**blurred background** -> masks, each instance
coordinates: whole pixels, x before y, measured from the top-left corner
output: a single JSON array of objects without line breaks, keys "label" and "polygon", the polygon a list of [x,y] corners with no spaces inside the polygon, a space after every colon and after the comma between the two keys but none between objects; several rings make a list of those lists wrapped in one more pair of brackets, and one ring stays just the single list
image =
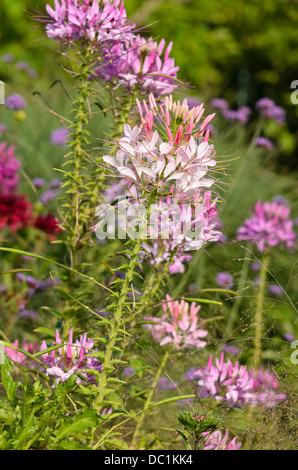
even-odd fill
[{"label": "blurred background", "polygon": [[[180,67],[179,78],[190,84],[189,93],[199,97],[205,102],[219,96],[226,99],[231,107],[248,106],[253,108],[257,99],[267,96],[274,100],[277,105],[285,109],[287,114],[287,126],[282,128],[272,123],[267,128],[267,137],[277,138],[279,142],[279,155],[276,162],[276,171],[286,173],[298,169],[298,135],[297,128],[298,106],[291,103],[291,83],[298,78],[298,0],[265,0],[261,2],[257,0],[240,0],[236,2],[231,0],[125,0],[125,6],[129,17],[140,27],[145,27],[141,33],[161,40],[161,34],[167,42],[173,41],[172,55]],[[45,11],[46,0],[1,0],[0,7],[1,22],[0,37],[0,54],[13,53],[18,61],[27,61],[33,69],[38,71],[39,80],[57,78],[57,69],[49,58],[49,51],[56,54],[56,46],[54,42],[41,40],[44,36],[41,24],[29,18],[29,12]],[[3,81],[6,77],[6,71],[2,63],[0,71]],[[28,81],[31,86],[36,86],[32,79]]]}]

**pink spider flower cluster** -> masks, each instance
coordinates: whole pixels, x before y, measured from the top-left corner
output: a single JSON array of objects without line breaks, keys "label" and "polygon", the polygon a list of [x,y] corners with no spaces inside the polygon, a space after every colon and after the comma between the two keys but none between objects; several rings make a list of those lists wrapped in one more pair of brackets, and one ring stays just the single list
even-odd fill
[{"label": "pink spider flower cluster", "polygon": [[290,213],[290,207],[279,200],[274,200],[271,202],[264,202],[258,201],[253,210],[252,216],[245,221],[243,226],[240,227],[237,232],[237,240],[247,240],[256,243],[259,250],[263,251],[279,245],[284,245],[288,248],[291,248],[295,246],[294,241],[296,237],[295,233],[293,229],[294,223],[289,217]]},{"label": "pink spider flower cluster", "polygon": [[133,128],[126,124],[124,128],[124,136],[117,141],[119,148],[115,158],[107,155],[102,159],[117,171],[118,176],[128,178],[142,191],[149,192],[156,189],[160,195],[167,195],[187,201],[192,200],[194,196],[199,194],[201,188],[211,187],[214,180],[206,177],[210,167],[216,166],[213,145],[209,144],[209,132],[206,128],[214,115],[207,116],[198,129],[198,124],[204,113],[203,105],[193,107],[190,111],[186,99],[182,104],[173,102],[172,96],[166,97],[164,106],[157,106],[153,94],[149,94],[149,108],[144,100],[145,116],[138,100],[137,104],[142,124]]},{"label": "pink spider flower cluster", "polygon": [[274,373],[263,369],[261,366],[255,374],[252,370],[253,384],[253,389],[256,394],[256,398],[255,403],[264,406],[268,408],[273,408],[279,404],[279,402],[284,400],[287,398],[286,394],[278,393],[279,383]]},{"label": "pink spider flower cluster", "polygon": [[[62,382],[66,382],[69,377],[74,374],[78,374],[87,381],[94,381],[94,377],[90,373],[84,372],[84,369],[92,369],[97,371],[101,371],[102,365],[97,358],[87,356],[96,350],[92,349],[94,344],[93,340],[88,339],[86,333],[74,342],[73,341],[73,330],[70,330],[69,338],[69,342],[63,342],[60,337],[57,329],[56,331],[56,341],[53,342],[52,346],[61,344],[61,348],[42,354],[39,358],[46,367],[46,375],[55,377],[57,383]],[[42,351],[48,348],[44,340],[40,349]],[[81,384],[82,380],[79,376],[75,381]]]},{"label": "pink spider flower cluster", "polygon": [[0,194],[4,196],[15,193],[19,182],[19,178],[17,172],[21,165],[19,161],[15,158],[14,151],[14,146],[8,146],[6,142],[2,142],[0,145]]},{"label": "pink spider flower cluster", "polygon": [[194,301],[190,305],[182,299],[181,301],[175,301],[168,295],[166,295],[166,300],[162,304],[164,313],[160,318],[150,317],[146,317],[145,320],[156,322],[156,324],[147,324],[146,326],[151,332],[154,339],[162,346],[171,343],[175,349],[181,349],[190,347],[194,347],[198,349],[205,348],[206,342],[201,339],[206,337],[208,333],[206,330],[199,328],[199,319],[197,315],[201,307],[196,305]]},{"label": "pink spider flower cluster", "polygon": [[202,433],[203,436],[208,436],[204,446],[204,450],[237,450],[241,447],[242,443],[240,442],[236,442],[236,438],[235,436],[232,440],[228,441],[229,434],[229,430],[227,428],[224,435],[225,436],[223,436],[221,431],[217,430],[212,433],[208,432]]},{"label": "pink spider flower cluster", "polygon": [[90,42],[94,45],[103,44],[107,42],[113,42],[121,40],[128,40],[131,36],[134,25],[127,20],[126,12],[124,8],[123,1],[117,0],[102,0],[99,2],[96,0],[60,0],[55,0],[55,5],[54,10],[50,5],[46,5],[48,16],[42,21],[47,23],[46,28],[46,33],[49,38],[58,40],[61,42],[68,42],[78,40]]},{"label": "pink spider flower cluster", "polygon": [[137,35],[130,40],[122,43],[116,44],[111,48],[107,48],[102,57],[100,64],[95,70],[95,74],[99,77],[114,83],[115,87],[123,86],[129,92],[136,88],[143,94],[153,93],[155,97],[160,97],[172,93],[177,86],[176,80],[179,67],[175,65],[175,60],[169,56],[172,48],[172,41],[168,46],[163,54],[165,46],[165,40],[163,39],[158,43],[151,38],[147,39]]},{"label": "pink spider flower cluster", "polygon": [[285,394],[277,394],[278,383],[274,375],[268,371],[261,370],[257,372],[253,370],[248,370],[245,366],[240,365],[238,361],[234,364],[229,360],[225,363],[223,352],[219,359],[215,358],[215,364],[213,364],[212,355],[210,356],[206,367],[197,369],[192,375],[192,379],[196,380],[198,387],[197,392],[198,398],[213,398],[217,401],[234,408],[239,408],[247,404],[252,405],[263,405],[267,407],[273,407],[286,398]]},{"label": "pink spider flower cluster", "polygon": [[[171,274],[179,272],[184,272],[184,263],[192,259],[191,251],[201,249],[206,243],[220,240],[221,233],[218,229],[218,212],[216,208],[216,199],[212,201],[211,191],[207,191],[200,197],[194,198],[194,204],[177,204],[173,203],[171,198],[167,198],[166,202],[162,201],[159,202],[158,208],[163,214],[161,221],[154,226],[150,225],[148,237],[154,239],[149,243],[143,243],[141,256],[149,261],[149,263],[154,265],[164,263],[171,259],[169,270]],[[169,219],[164,221],[166,213]]]},{"label": "pink spider flower cluster", "polygon": [[5,347],[5,352],[11,360],[18,363],[22,365],[23,364],[25,363],[35,365],[36,364],[35,362],[30,360],[29,356],[28,356],[20,351],[17,351],[17,349],[21,349],[26,352],[27,352],[32,355],[38,352],[39,347],[38,343],[31,343],[33,342],[28,343],[24,338],[22,346],[22,348],[19,344],[18,340],[15,340],[12,344],[13,348],[7,347],[9,346]]}]

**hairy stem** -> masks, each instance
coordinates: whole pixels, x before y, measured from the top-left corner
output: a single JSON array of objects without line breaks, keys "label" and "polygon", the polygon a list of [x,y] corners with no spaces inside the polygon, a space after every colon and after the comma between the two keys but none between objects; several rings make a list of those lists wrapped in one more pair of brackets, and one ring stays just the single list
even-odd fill
[{"label": "hairy stem", "polygon": [[157,385],[162,372],[164,369],[168,359],[169,355],[169,351],[166,351],[164,355],[163,359],[159,367],[157,372],[151,389],[148,395],[142,412],[138,421],[133,435],[132,444],[132,448],[135,448],[140,430],[141,428],[147,411],[150,407],[154,391],[155,391]]},{"label": "hairy stem", "polygon": [[121,329],[125,323],[125,319],[123,313],[125,309],[127,300],[128,299],[127,294],[131,288],[135,268],[138,262],[137,257],[139,253],[142,240],[142,236],[139,236],[135,243],[133,251],[131,252],[129,265],[122,283],[122,284],[119,296],[114,295],[115,299],[115,303],[111,306],[115,311],[112,325],[109,334],[109,342],[106,349],[105,358],[101,375],[99,382],[99,389],[95,404],[96,409],[100,407],[105,395],[105,390],[107,383],[108,376],[113,369],[112,365],[114,349],[119,338],[119,329]]},{"label": "hairy stem", "polygon": [[260,280],[258,293],[257,300],[256,315],[255,320],[256,322],[255,327],[254,350],[254,363],[255,369],[259,367],[261,361],[262,343],[262,329],[263,331],[262,325],[263,319],[264,297],[268,264],[269,260],[268,255],[264,257],[260,274]]}]

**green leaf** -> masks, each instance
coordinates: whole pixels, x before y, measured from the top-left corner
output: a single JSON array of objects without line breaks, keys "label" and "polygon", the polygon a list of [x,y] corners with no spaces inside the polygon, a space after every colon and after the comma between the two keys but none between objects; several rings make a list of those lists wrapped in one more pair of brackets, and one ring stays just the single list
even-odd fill
[{"label": "green leaf", "polygon": [[82,445],[75,441],[69,441],[65,439],[61,440],[63,441],[60,441],[57,447],[57,450],[91,450],[93,449]]},{"label": "green leaf", "polygon": [[69,419],[63,423],[56,437],[55,442],[61,440],[65,435],[70,436],[78,432],[82,432],[86,431],[89,427],[95,427],[98,423],[98,418],[95,410],[87,410],[77,415],[71,422]]},{"label": "green leaf", "polygon": [[9,401],[14,408],[15,404],[16,406],[17,400],[15,396],[15,392],[18,386],[18,383],[13,381],[13,380],[10,374],[14,369],[7,355],[5,355],[5,360],[3,364],[1,364],[1,373],[2,383],[7,395],[7,397]]},{"label": "green leaf", "polygon": [[15,436],[15,439],[12,441],[13,449],[22,450],[23,444],[26,444],[29,439],[36,433],[36,429],[34,423],[34,411],[32,411],[32,412],[28,419],[26,423],[18,432]]},{"label": "green leaf", "polygon": [[39,327],[33,330],[33,331],[38,333],[42,333],[52,338],[55,338],[55,333],[49,329],[44,327]]},{"label": "green leaf", "polygon": [[187,301],[201,303],[211,304],[218,305],[223,305],[223,303],[221,302],[211,300],[207,299],[193,298],[184,298],[185,301]]}]

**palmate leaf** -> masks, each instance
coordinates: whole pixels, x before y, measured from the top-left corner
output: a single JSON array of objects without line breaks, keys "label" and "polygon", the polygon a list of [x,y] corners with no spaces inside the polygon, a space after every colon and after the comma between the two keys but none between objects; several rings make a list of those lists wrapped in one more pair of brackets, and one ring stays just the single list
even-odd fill
[{"label": "palmate leaf", "polygon": [[99,418],[98,418],[95,410],[86,410],[78,415],[73,419],[63,423],[55,439],[55,443],[66,436],[71,436],[76,433],[85,432],[88,428],[97,426],[99,422]]},{"label": "palmate leaf", "polygon": [[14,382],[10,374],[14,369],[7,355],[5,355],[5,359],[3,364],[1,364],[1,378],[3,386],[6,392],[7,397],[10,403],[13,407],[16,405],[17,401],[15,394],[18,384],[17,382]]},{"label": "palmate leaf", "polygon": [[32,438],[35,433],[36,435],[36,428],[34,422],[34,411],[32,411],[27,421],[26,422],[17,433],[15,436],[14,440],[12,441],[12,445],[13,449],[15,449],[22,450],[27,443],[30,438]]}]

